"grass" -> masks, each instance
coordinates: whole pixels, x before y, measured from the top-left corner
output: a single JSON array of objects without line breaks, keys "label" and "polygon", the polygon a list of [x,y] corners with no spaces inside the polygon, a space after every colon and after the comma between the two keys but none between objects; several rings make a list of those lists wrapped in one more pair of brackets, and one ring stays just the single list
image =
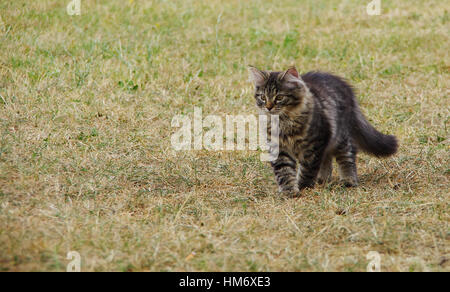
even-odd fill
[{"label": "grass", "polygon": [[[382,16],[368,16],[364,10],[369,1],[308,0],[256,1],[196,1],[192,0],[158,1],[103,1],[81,0],[82,16],[67,16],[65,8],[70,1],[43,0],[33,1],[0,1],[0,271],[64,271],[68,262],[66,256],[69,251],[79,251],[84,271],[365,271],[369,261],[366,256],[370,250],[381,253],[381,271],[450,271],[449,186],[449,107],[449,16],[446,1],[382,1]],[[183,113],[192,115],[194,106],[202,107],[204,114],[232,115],[255,113],[247,70],[248,63],[267,69],[282,69],[294,64],[303,72],[319,69],[334,72],[349,79],[359,92],[358,97],[365,114],[379,130],[397,135],[402,146],[394,158],[381,160],[360,154],[358,164],[361,183],[358,188],[346,189],[333,184],[308,190],[298,200],[279,197],[270,166],[259,160],[259,153],[248,151],[234,152],[174,151],[169,138],[177,130],[169,126],[174,115]]]}]

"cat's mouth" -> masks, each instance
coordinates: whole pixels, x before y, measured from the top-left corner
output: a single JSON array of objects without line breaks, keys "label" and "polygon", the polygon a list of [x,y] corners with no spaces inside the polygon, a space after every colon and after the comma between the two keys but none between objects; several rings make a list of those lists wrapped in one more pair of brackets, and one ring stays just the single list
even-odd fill
[{"label": "cat's mouth", "polygon": [[266,108],[264,108],[265,113],[269,115],[278,115],[280,114],[282,110],[278,108],[273,108],[270,110]]}]

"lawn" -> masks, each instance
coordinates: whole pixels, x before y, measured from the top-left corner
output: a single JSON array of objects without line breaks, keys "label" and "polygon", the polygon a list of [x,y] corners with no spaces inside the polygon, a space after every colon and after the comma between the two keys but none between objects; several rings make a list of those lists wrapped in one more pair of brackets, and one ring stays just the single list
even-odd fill
[{"label": "lawn", "polygon": [[[0,9],[0,271],[66,271],[68,251],[76,251],[81,255],[81,271],[366,271],[371,250],[380,254],[381,271],[450,271],[450,122],[450,19],[448,2],[439,0],[382,1],[381,15],[370,16],[366,12],[367,0],[285,0],[269,1],[207,0],[145,0],[108,1],[81,0],[81,15],[67,15],[66,7],[71,0],[9,1],[1,0]],[[177,129],[171,126],[172,117],[183,114],[193,117],[194,107],[201,108],[204,116],[212,114],[219,116],[257,114],[246,67],[251,64],[264,69],[281,70],[295,64],[300,71],[321,70],[333,72],[346,78],[355,86],[363,112],[377,129],[398,136],[400,148],[396,156],[382,160],[360,153],[358,162],[360,187],[344,188],[338,184],[336,168],[332,183],[304,191],[300,198],[292,199],[279,195],[270,165],[261,161],[259,151],[176,151],[171,144],[171,136]]]}]

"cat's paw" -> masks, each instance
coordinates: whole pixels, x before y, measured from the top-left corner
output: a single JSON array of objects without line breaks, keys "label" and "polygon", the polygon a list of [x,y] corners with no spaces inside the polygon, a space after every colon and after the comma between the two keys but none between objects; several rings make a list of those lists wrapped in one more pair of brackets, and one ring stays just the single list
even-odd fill
[{"label": "cat's paw", "polygon": [[280,188],[279,191],[280,194],[285,197],[292,198],[299,197],[300,195],[300,190],[296,187],[293,187],[289,188]]},{"label": "cat's paw", "polygon": [[297,198],[301,196],[301,192],[299,191],[284,191],[279,193],[281,194],[281,195],[286,198]]},{"label": "cat's paw", "polygon": [[300,191],[301,190],[308,188],[313,188],[315,184],[315,182],[299,182],[299,183],[298,187]]},{"label": "cat's paw", "polygon": [[349,187],[347,188],[353,187],[357,187],[358,185],[358,179],[351,178],[347,178],[345,179],[341,179],[340,182],[344,187]]}]

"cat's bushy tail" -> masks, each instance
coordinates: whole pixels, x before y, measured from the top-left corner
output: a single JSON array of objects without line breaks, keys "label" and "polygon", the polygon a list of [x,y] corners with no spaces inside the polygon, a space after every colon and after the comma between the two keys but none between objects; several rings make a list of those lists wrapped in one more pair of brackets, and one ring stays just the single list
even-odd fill
[{"label": "cat's bushy tail", "polygon": [[354,111],[352,133],[353,138],[361,150],[374,155],[378,157],[385,157],[390,156],[396,153],[398,148],[398,143],[396,137],[392,135],[386,135],[381,133],[374,128],[366,119],[360,110],[359,106],[357,104]]}]

